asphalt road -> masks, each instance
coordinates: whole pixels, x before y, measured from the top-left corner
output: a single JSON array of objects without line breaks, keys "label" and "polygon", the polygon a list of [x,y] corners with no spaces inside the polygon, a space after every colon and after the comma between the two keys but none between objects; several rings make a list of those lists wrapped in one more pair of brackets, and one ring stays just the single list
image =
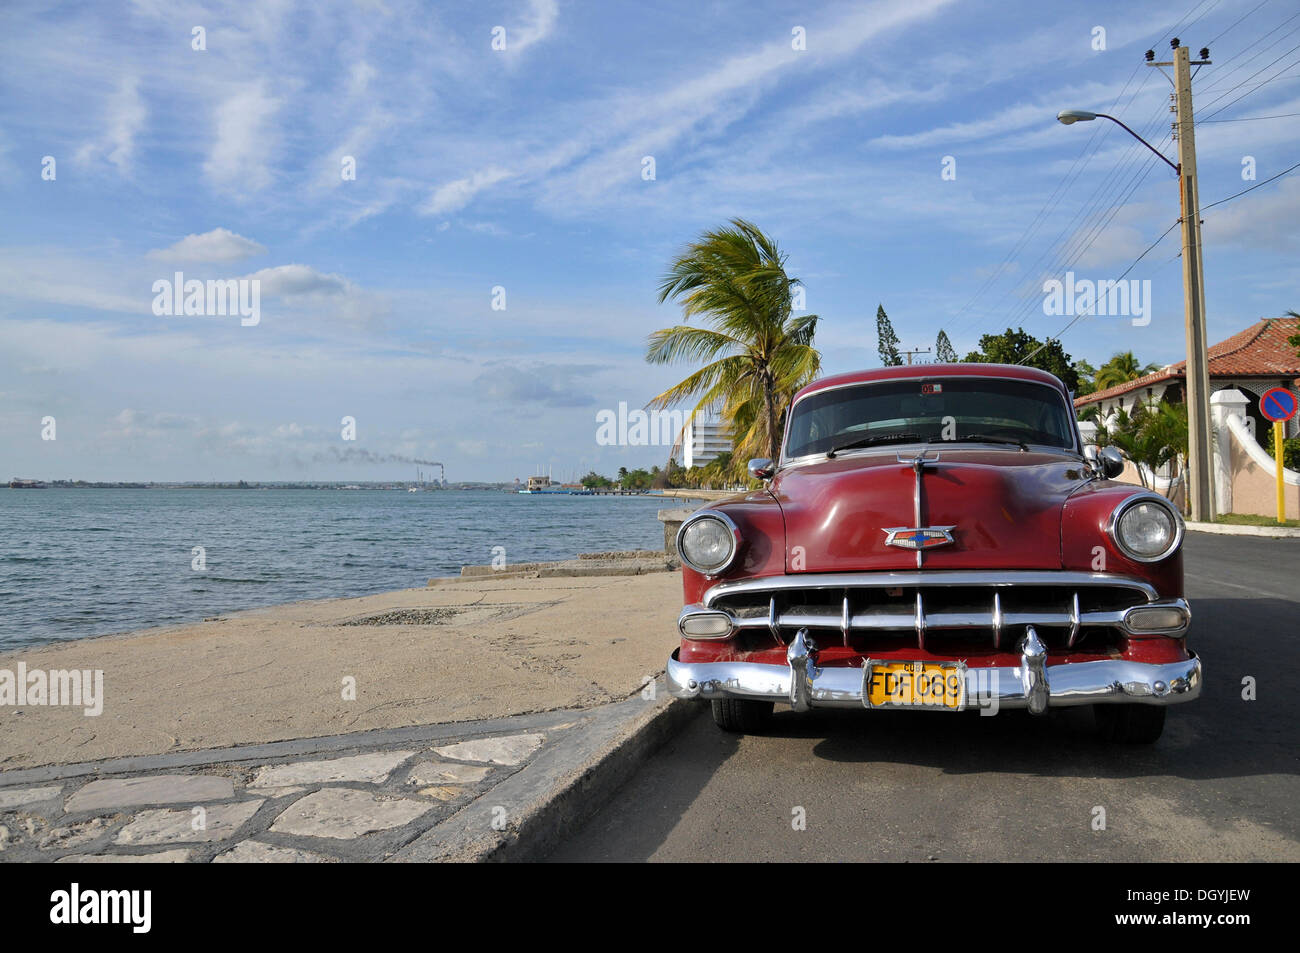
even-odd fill
[{"label": "asphalt road", "polygon": [[[1297,686],[1300,659],[1300,542],[1189,533],[1186,545],[1187,593],[1195,615],[1189,643],[1204,659],[1206,678],[1200,700],[1171,708],[1164,735],[1155,746],[1109,746],[1093,740],[1089,709],[1063,709],[1038,719],[1022,711],[996,715],[881,712],[814,712],[801,716],[779,708],[769,735],[736,737],[717,730],[706,709],[644,765],[598,814],[551,856],[558,861],[808,860],[827,861],[1195,861],[1300,860],[1300,755]],[[1243,700],[1243,678],[1255,678],[1257,701]],[[1093,829],[1103,808],[1105,830]]]}]

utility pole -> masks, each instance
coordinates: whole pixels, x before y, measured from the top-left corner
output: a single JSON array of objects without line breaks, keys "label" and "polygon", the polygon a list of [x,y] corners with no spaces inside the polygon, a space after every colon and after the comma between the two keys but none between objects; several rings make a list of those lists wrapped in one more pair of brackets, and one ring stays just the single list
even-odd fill
[{"label": "utility pole", "polygon": [[[1208,521],[1213,519],[1213,499],[1208,364],[1199,193],[1197,173],[1192,95],[1190,51],[1175,38],[1171,42],[1174,58],[1172,64],[1150,63],[1155,66],[1173,65],[1176,106],[1175,134],[1179,149],[1179,173],[1186,345],[1187,349],[1186,398],[1188,413],[1188,495],[1191,520]],[[1208,50],[1202,49],[1199,65],[1209,65]]]},{"label": "utility pole", "polygon": [[931,349],[929,348],[922,348],[924,349],[906,350],[899,353],[906,354],[907,358],[907,365],[911,365],[913,363],[912,358],[913,354],[920,354],[929,353]]}]

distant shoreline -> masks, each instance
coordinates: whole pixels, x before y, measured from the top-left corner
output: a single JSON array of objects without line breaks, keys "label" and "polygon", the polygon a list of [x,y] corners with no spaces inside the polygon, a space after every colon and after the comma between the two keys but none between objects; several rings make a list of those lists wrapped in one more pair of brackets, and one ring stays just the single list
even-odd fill
[{"label": "distant shoreline", "polygon": [[14,489],[209,489],[264,490],[294,489],[307,490],[407,490],[413,486],[422,491],[434,492],[451,491],[470,491],[509,492],[514,489],[514,483],[490,484],[463,483],[449,484],[445,487],[425,486],[421,487],[410,481],[310,481],[296,482],[246,481],[224,482],[166,481],[137,482],[133,481],[28,481],[35,485],[17,487],[7,483],[1,488]]},{"label": "distant shoreline", "polygon": [[[140,482],[34,481],[33,485],[15,487],[9,484],[0,485],[0,489],[24,490],[127,489],[154,490],[250,490],[394,491],[407,492],[414,484],[407,482],[255,482],[233,483],[209,482]],[[714,500],[733,495],[738,491],[680,488],[619,493],[596,493],[589,495]],[[512,483],[504,484],[450,484],[445,487],[415,486],[419,492],[460,492],[475,491],[514,494],[517,487]],[[584,495],[580,494],[548,494],[553,495]]]}]

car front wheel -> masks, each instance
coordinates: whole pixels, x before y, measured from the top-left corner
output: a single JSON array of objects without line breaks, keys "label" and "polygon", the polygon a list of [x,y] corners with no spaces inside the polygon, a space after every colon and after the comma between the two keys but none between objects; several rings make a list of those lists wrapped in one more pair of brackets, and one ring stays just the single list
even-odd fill
[{"label": "car front wheel", "polygon": [[716,724],[725,731],[737,733],[759,733],[764,730],[773,711],[773,703],[753,700],[725,698],[711,700],[712,713]]},{"label": "car front wheel", "polygon": [[1164,728],[1166,712],[1165,707],[1138,704],[1094,705],[1097,732],[1100,738],[1105,741],[1126,744],[1151,744],[1160,738]]}]

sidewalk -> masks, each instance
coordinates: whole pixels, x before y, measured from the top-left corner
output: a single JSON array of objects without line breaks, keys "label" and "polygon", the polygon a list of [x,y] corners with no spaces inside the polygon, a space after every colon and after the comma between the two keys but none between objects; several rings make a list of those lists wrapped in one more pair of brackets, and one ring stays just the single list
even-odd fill
[{"label": "sidewalk", "polygon": [[103,670],[104,712],[92,717],[75,707],[0,706],[0,773],[40,765],[91,761],[421,725],[445,724],[607,704],[631,696],[660,671],[677,641],[675,622],[680,606],[680,576],[662,572],[644,575],[495,579],[490,576],[435,581],[432,586],[358,598],[304,602],[237,613],[196,624],[0,654],[0,669]]},{"label": "sidewalk", "polygon": [[0,670],[104,670],[103,714],[88,717],[80,707],[0,706],[0,861],[115,862],[474,860],[538,856],[622,781],[640,758],[695,710],[670,699],[654,681],[675,645],[680,576],[624,560],[602,567],[613,575],[556,576],[546,566],[493,575],[470,567],[462,578],[429,581],[429,587],[358,598],[305,602],[239,613],[191,625],[0,654]]},{"label": "sidewalk", "polygon": [[450,725],[420,726],[266,744],[36,768],[0,774],[0,862],[113,863],[253,862],[292,863],[516,860],[542,858],[613,793],[643,759],[696,710],[670,698],[657,685],[621,702],[583,711],[554,712]]}]

